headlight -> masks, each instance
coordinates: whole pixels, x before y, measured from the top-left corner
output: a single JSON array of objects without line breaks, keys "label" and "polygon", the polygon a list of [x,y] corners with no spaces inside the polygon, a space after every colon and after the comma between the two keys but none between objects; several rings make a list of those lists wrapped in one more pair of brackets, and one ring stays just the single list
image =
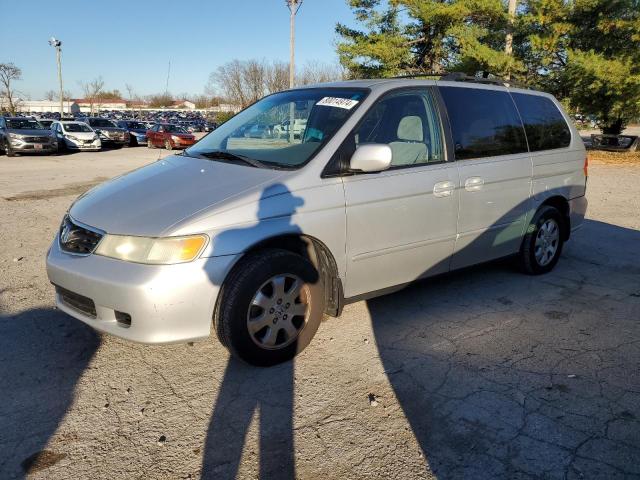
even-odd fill
[{"label": "headlight", "polygon": [[203,235],[197,235],[178,237],[155,238],[115,235],[106,234],[102,239],[95,253],[104,256],[132,262],[148,264],[172,264],[189,262],[195,259],[202,251],[207,242],[207,237]]},{"label": "headlight", "polygon": [[22,139],[22,135],[14,133],[9,133],[9,137],[15,139],[21,140]]},{"label": "headlight", "polygon": [[72,135],[66,135],[66,139],[67,138],[71,140],[76,142],[80,141],[79,138]]},{"label": "headlight", "polygon": [[181,138],[175,135],[171,135],[171,139],[176,142],[182,141],[181,140]]}]

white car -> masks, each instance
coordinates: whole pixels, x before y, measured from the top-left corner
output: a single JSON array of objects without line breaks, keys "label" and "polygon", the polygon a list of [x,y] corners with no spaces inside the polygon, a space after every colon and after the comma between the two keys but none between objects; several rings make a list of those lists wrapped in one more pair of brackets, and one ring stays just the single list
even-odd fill
[{"label": "white car", "polygon": [[87,123],[76,121],[56,121],[51,126],[51,130],[53,130],[57,140],[59,149],[80,150],[98,151],[101,150],[102,144],[98,135]]}]

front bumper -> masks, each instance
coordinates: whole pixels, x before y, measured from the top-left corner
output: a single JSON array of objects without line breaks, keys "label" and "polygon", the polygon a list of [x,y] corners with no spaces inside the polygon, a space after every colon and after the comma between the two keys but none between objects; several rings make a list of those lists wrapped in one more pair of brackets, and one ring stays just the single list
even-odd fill
[{"label": "front bumper", "polygon": [[140,145],[146,145],[148,141],[146,135],[138,134],[131,134],[131,138],[134,139],[135,139],[136,143]]},{"label": "front bumper", "polygon": [[582,226],[586,213],[588,202],[586,196],[582,196],[569,200],[569,208],[571,231],[577,230]]},{"label": "front bumper", "polygon": [[86,151],[97,151],[101,150],[101,142],[99,139],[87,144],[83,142],[75,142],[69,139],[65,139],[65,145],[68,149]]},{"label": "front bumper", "polygon": [[[188,263],[172,265],[144,265],[117,260],[97,255],[79,256],[66,253],[61,250],[56,237],[48,253],[46,263],[49,280],[56,286],[93,302],[96,314],[91,314],[70,302],[62,290],[56,292],[56,303],[59,309],[98,330],[129,340],[144,343],[167,343],[193,341],[205,338],[209,336],[214,307],[221,284],[237,256],[203,258]],[[130,325],[121,321],[124,313],[130,317]]]},{"label": "front bumper", "polygon": [[56,152],[58,149],[56,142],[50,143],[37,143],[27,142],[11,139],[9,141],[11,147],[14,152],[21,153],[49,153]]}]

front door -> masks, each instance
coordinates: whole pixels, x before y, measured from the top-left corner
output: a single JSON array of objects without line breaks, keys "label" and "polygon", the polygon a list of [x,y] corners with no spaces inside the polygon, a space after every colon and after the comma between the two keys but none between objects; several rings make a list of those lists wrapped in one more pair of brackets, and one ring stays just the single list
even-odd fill
[{"label": "front door", "polygon": [[378,173],[364,173],[343,177],[346,205],[347,239],[347,267],[345,287],[345,297],[352,297],[406,283],[423,277],[448,271],[455,240],[458,205],[456,186],[458,179],[455,164],[446,161],[443,129],[432,89],[425,88],[400,90],[386,95],[371,107],[349,139],[355,146],[366,143],[389,144],[393,153],[391,169]]},{"label": "front door", "polygon": [[458,221],[458,237],[450,268],[455,269],[509,255],[518,251],[524,231],[530,206],[532,167],[523,127],[511,96],[506,90],[489,87],[463,85],[440,87],[440,92],[446,106],[450,122],[458,171],[460,199]]}]

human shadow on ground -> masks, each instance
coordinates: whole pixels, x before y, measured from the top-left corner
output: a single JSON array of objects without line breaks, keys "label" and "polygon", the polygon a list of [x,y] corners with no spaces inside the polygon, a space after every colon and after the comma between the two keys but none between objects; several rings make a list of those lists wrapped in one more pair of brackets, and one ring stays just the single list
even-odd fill
[{"label": "human shadow on ground", "polygon": [[[255,456],[255,452],[247,452],[245,445],[254,415],[259,415],[259,478],[293,479],[296,475],[295,471],[293,433],[294,381],[294,362],[290,361],[268,368],[256,368],[234,358],[230,357],[219,389],[206,437],[202,473],[202,479],[235,478],[239,471],[242,454]],[[269,228],[269,223],[276,224],[278,232],[300,233],[300,228],[291,221],[295,213],[303,203],[302,199],[295,196],[282,184],[276,184],[264,189],[259,202],[257,218],[261,222],[251,227],[227,230],[215,239],[217,251],[213,255],[219,255],[229,245],[233,245],[239,239],[258,238],[260,229]],[[302,279],[313,284],[319,279]],[[245,322],[247,318],[240,318],[238,322]]]},{"label": "human shadow on ground", "polygon": [[75,390],[79,380],[100,345],[99,335],[92,329],[56,309],[38,308],[7,315],[0,305],[0,390],[2,397],[0,404],[0,478],[25,478],[34,472],[43,471],[66,457],[65,452],[50,450],[47,445],[74,402]]}]

